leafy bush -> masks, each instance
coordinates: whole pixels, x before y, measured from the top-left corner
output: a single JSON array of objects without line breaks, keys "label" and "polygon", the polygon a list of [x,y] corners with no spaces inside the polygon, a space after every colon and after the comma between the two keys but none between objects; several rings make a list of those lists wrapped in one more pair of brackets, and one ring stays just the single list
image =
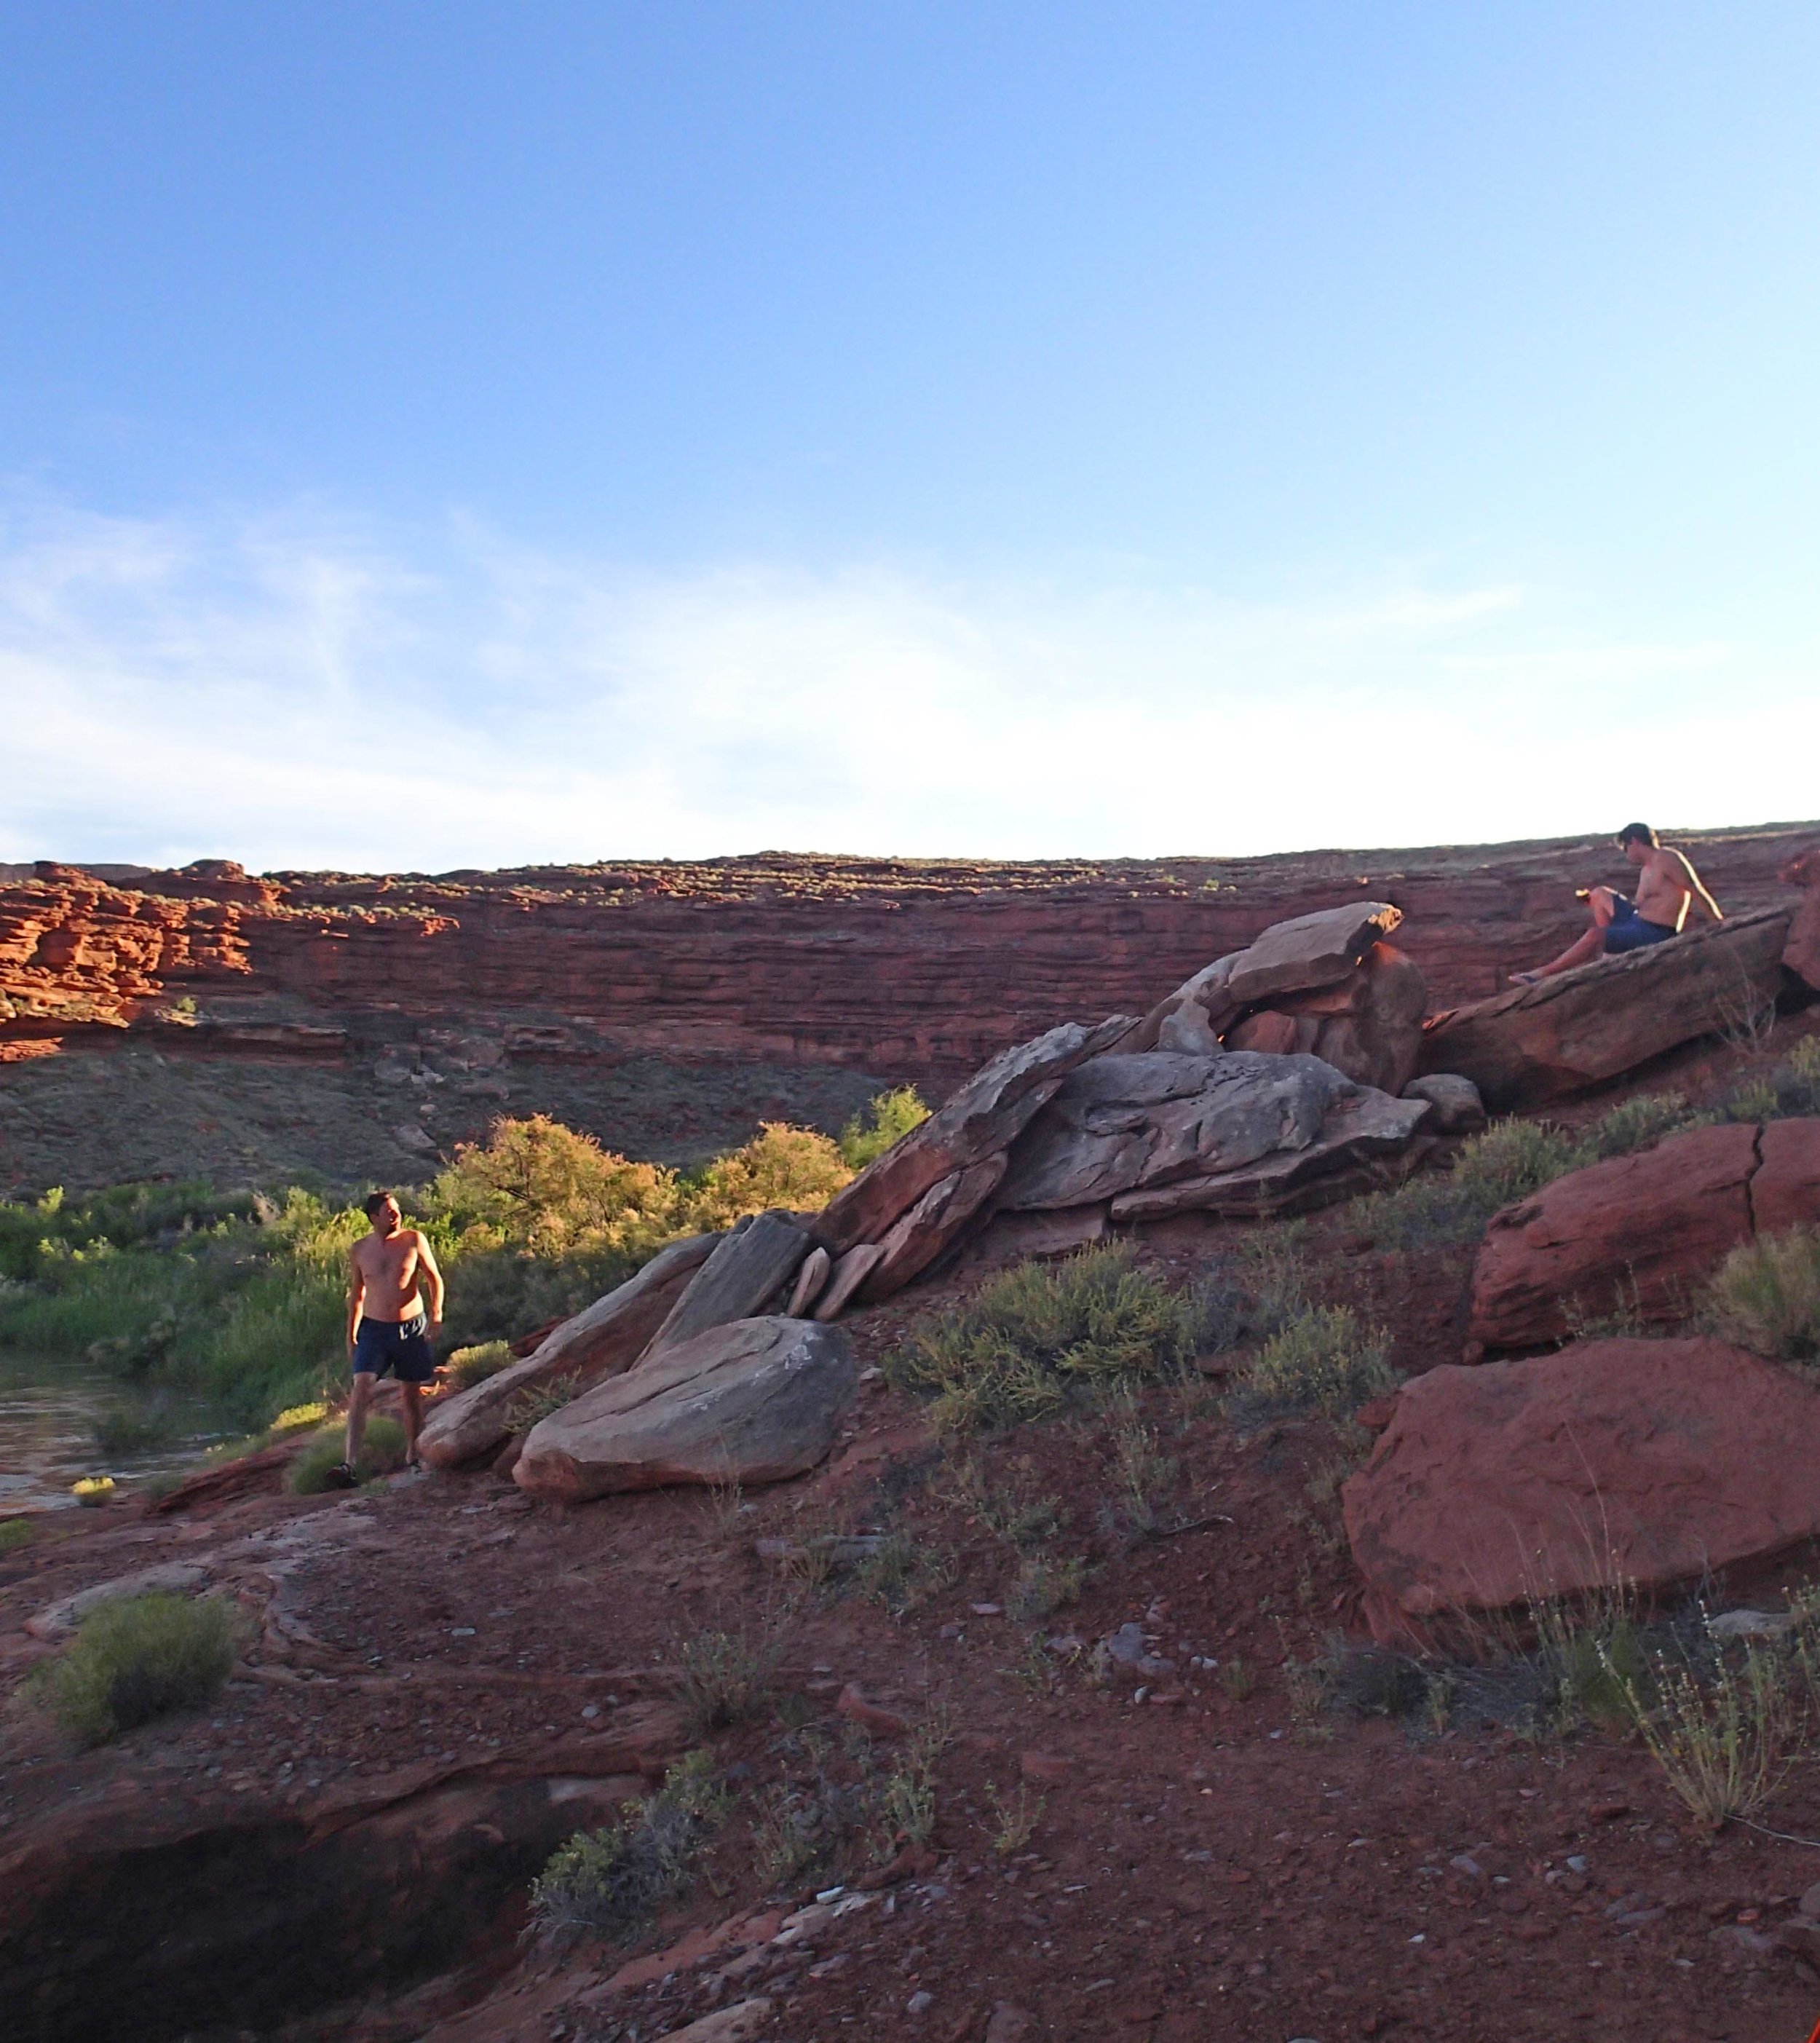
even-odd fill
[{"label": "leafy bush", "polygon": [[1359,1228],[1376,1247],[1412,1248],[1469,1241],[1477,1237],[1492,1214],[1589,1160],[1584,1146],[1551,1124],[1512,1118],[1500,1121],[1464,1144],[1450,1173],[1414,1177],[1393,1191],[1371,1195],[1358,1203]]},{"label": "leafy bush", "polygon": [[603,1829],[574,1834],[554,1853],[531,1888],[532,1919],[537,1931],[561,1943],[584,1939],[624,1940],[638,1933],[662,1903],[686,1893],[703,1851],[726,1815],[726,1797],[714,1778],[712,1754],[703,1750],[692,1752],[669,1769],[661,1788],[648,1803],[626,1802],[620,1822]]},{"label": "leafy bush", "polygon": [[1670,1135],[1711,1122],[1714,1116],[1694,1110],[1679,1090],[1638,1095],[1614,1107],[1588,1128],[1581,1145],[1583,1161],[1600,1160],[1646,1148]]},{"label": "leafy bush", "polygon": [[30,1543],[33,1537],[33,1528],[29,1520],[23,1517],[16,1517],[0,1523],[0,1556],[17,1551]]},{"label": "leafy bush", "polygon": [[931,1398],[931,1417],[940,1428],[958,1431],[1014,1424],[1057,1411],[1076,1393],[1178,1370],[1195,1351],[1197,1326],[1192,1300],[1177,1295],[1153,1272],[1139,1266],[1130,1245],[1120,1243],[1089,1249],[1058,1263],[1025,1263],[990,1280],[971,1304],[957,1312],[922,1317],[913,1324],[886,1366],[895,1382]]},{"label": "leafy bush", "polygon": [[838,1152],[850,1171],[857,1174],[929,1116],[930,1110],[914,1087],[906,1087],[882,1092],[874,1097],[863,1114],[856,1113],[843,1126],[837,1140]]},{"label": "leafy bush", "polygon": [[1360,1405],[1394,1389],[1397,1380],[1389,1366],[1381,1330],[1362,1329],[1352,1309],[1344,1306],[1318,1306],[1306,1310],[1267,1342],[1252,1365],[1245,1388],[1249,1396],[1271,1411],[1318,1411],[1331,1417],[1347,1416]]},{"label": "leafy bush", "polygon": [[458,1347],[450,1351],[447,1359],[448,1379],[456,1391],[468,1389],[496,1374],[512,1364],[513,1359],[510,1343],[503,1339]]},{"label": "leafy bush", "polygon": [[[303,1450],[290,1464],[287,1480],[291,1493],[298,1495],[320,1494],[328,1490],[330,1472],[342,1465],[345,1442],[339,1428],[327,1431]],[[404,1464],[404,1438],[402,1428],[394,1420],[377,1416],[368,1420],[362,1435],[361,1452],[355,1465],[355,1474],[363,1481],[394,1471]]]},{"label": "leafy bush", "polygon": [[64,1734],[82,1745],[98,1745],[163,1715],[201,1706],[217,1693],[233,1668],[236,1644],[233,1607],[216,1596],[195,1601],[177,1594],[155,1593],[105,1602],[82,1621],[75,1641],[46,1671],[43,1687],[56,1720]]},{"label": "leafy bush", "polygon": [[510,1248],[546,1258],[577,1248],[607,1244],[636,1251],[654,1246],[669,1228],[674,1202],[674,1176],[659,1165],[632,1161],[605,1150],[593,1137],[570,1130],[545,1115],[500,1120],[485,1142],[458,1144],[454,1162],[438,1176],[431,1190],[431,1209],[454,1242],[469,1249]]},{"label": "leafy bush", "polygon": [[1755,1352],[1780,1360],[1811,1362],[1820,1359],[1820,1230],[1796,1228],[1779,1236],[1761,1238],[1733,1249],[1715,1274],[1710,1287],[1711,1313],[1716,1332]]},{"label": "leafy bush", "polygon": [[679,1223],[690,1232],[725,1229],[742,1217],[773,1208],[817,1210],[851,1180],[853,1171],[831,1139],[816,1130],[766,1122],[752,1140],[707,1166],[695,1182],[683,1190],[677,1207]]},{"label": "leafy bush", "polygon": [[1785,1059],[1769,1071],[1750,1078],[1726,1099],[1720,1109],[1721,1117],[1734,1122],[1758,1122],[1782,1118],[1820,1116],[1820,1036],[1808,1036],[1792,1046]]}]

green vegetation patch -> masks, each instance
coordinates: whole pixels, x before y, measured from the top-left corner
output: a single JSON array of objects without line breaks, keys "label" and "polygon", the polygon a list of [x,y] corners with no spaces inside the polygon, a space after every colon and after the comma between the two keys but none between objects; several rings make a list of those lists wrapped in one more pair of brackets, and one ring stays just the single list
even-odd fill
[{"label": "green vegetation patch", "polygon": [[531,1914],[535,1930],[556,1942],[626,1941],[646,1927],[661,1905],[688,1892],[700,1861],[726,1814],[727,1797],[715,1776],[712,1754],[704,1750],[692,1752],[669,1769],[661,1790],[647,1802],[627,1801],[619,1822],[605,1828],[575,1834],[553,1854],[531,1889]]},{"label": "green vegetation patch", "polygon": [[1171,1290],[1158,1274],[1140,1264],[1130,1245],[1118,1243],[1091,1248],[1056,1263],[1025,1263],[992,1279],[964,1309],[919,1317],[885,1366],[892,1381],[930,1400],[930,1416],[947,1432],[1008,1427],[1056,1412],[1082,1393],[1179,1373],[1197,1350],[1200,1326],[1195,1300]]},{"label": "green vegetation patch", "polygon": [[1714,1274],[1710,1290],[1710,1314],[1716,1332],[1755,1353],[1780,1360],[1811,1364],[1820,1362],[1820,1229],[1796,1228],[1780,1236],[1758,1239],[1734,1249]]},{"label": "green vegetation patch", "polygon": [[44,1672],[42,1691],[60,1731],[79,1744],[94,1746],[162,1715],[201,1707],[216,1695],[232,1671],[236,1652],[236,1624],[232,1605],[218,1596],[193,1600],[178,1594],[154,1593],[105,1602],[83,1619],[74,1643]]}]

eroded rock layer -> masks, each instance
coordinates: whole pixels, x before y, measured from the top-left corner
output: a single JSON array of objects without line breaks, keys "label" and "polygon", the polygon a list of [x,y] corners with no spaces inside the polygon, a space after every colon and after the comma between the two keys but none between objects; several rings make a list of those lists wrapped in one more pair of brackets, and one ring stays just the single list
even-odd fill
[{"label": "eroded rock layer", "polygon": [[[1512,965],[1549,956],[1581,926],[1573,887],[1626,876],[1622,861],[1603,838],[1445,850],[1306,853],[1273,858],[996,864],[772,855],[692,864],[634,864],[423,876],[248,875],[224,860],[110,883],[71,867],[6,868],[0,881],[0,1041],[71,1040],[137,1025],[183,1036],[193,1050],[334,1056],[339,1018],[379,1009],[433,1022],[485,1013],[507,1018],[515,1053],[560,1056],[638,1050],[835,1061],[942,1083],[1064,1017],[1146,1011],[1171,987],[1274,923],[1332,907],[1349,893],[1401,908],[1397,942],[1423,973],[1435,1006],[1466,1002],[1496,992]],[[1788,902],[1776,872],[1820,828],[1809,826],[1678,834],[1729,912]]]}]

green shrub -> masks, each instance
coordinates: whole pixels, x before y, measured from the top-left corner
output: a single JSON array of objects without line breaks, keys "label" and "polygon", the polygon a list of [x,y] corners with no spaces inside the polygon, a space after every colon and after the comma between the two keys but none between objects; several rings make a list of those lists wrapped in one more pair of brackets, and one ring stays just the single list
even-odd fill
[{"label": "green shrub", "polygon": [[712,1754],[696,1750],[671,1768],[659,1792],[647,1803],[627,1801],[619,1822],[601,1830],[576,1834],[554,1853],[531,1888],[533,1926],[555,1941],[627,1940],[644,1927],[661,1904],[687,1893],[702,1853],[726,1814],[726,1796],[714,1779]]},{"label": "green shrub", "polygon": [[[287,1485],[293,1495],[322,1494],[330,1488],[329,1473],[343,1464],[345,1439],[339,1428],[327,1430],[301,1451],[289,1466]],[[363,1481],[394,1471],[403,1465],[405,1443],[402,1426],[389,1418],[377,1416],[368,1420],[354,1472]]]},{"label": "green shrub", "polygon": [[780,1643],[774,1636],[762,1635],[755,1641],[741,1635],[711,1630],[695,1634],[680,1645],[677,1656],[681,1673],[679,1696],[684,1720],[692,1736],[703,1736],[739,1723],[756,1713],[769,1695]]},{"label": "green shrub", "polygon": [[1412,1248],[1469,1241],[1478,1237],[1492,1214],[1590,1160],[1588,1149],[1551,1124],[1511,1118],[1500,1121],[1464,1144],[1450,1171],[1444,1175],[1415,1176],[1393,1191],[1370,1195],[1357,1209],[1359,1229],[1376,1247]]},{"label": "green shrub", "polygon": [[930,1110],[912,1086],[884,1090],[873,1098],[863,1113],[856,1113],[843,1126],[837,1141],[839,1153],[849,1170],[857,1174],[929,1116]]},{"label": "green shrub", "polygon": [[1780,1236],[1761,1238],[1734,1248],[1715,1274],[1710,1288],[1711,1313],[1716,1332],[1757,1353],[1784,1361],[1812,1362],[1820,1359],[1820,1230],[1797,1228]]},{"label": "green shrub", "polygon": [[30,1543],[34,1535],[33,1527],[29,1520],[22,1516],[0,1522],[0,1556],[17,1551]]},{"label": "green shrub", "polygon": [[75,1642],[48,1669],[43,1685],[56,1723],[67,1736],[83,1745],[98,1745],[160,1715],[201,1706],[218,1692],[232,1671],[236,1649],[235,1617],[232,1604],[218,1596],[194,1600],[177,1594],[155,1593],[105,1602],[82,1620]]},{"label": "green shrub", "polygon": [[885,1366],[893,1381],[931,1399],[930,1417],[944,1431],[1008,1426],[1056,1412],[1077,1393],[1178,1371],[1195,1351],[1196,1324],[1193,1301],[1176,1294],[1153,1272],[1138,1265],[1130,1245],[1121,1243],[1089,1249],[1058,1263],[1025,1263],[994,1278],[960,1311],[918,1318]]},{"label": "green shrub", "polygon": [[1720,1110],[1721,1118],[1734,1122],[1761,1122],[1780,1118],[1820,1116],[1820,1036],[1808,1036],[1793,1045],[1786,1058],[1769,1071],[1751,1077],[1726,1099]]},{"label": "green shrub", "polygon": [[1266,1343],[1251,1366],[1245,1388],[1248,1396],[1270,1411],[1317,1411],[1333,1418],[1348,1416],[1360,1405],[1394,1389],[1397,1379],[1389,1366],[1381,1331],[1362,1328],[1352,1309],[1344,1306],[1319,1306],[1305,1311]]},{"label": "green shrub", "polygon": [[772,1209],[819,1210],[854,1175],[833,1140],[817,1130],[766,1122],[752,1140],[707,1166],[684,1190],[678,1209],[679,1227],[688,1232],[709,1232],[728,1228],[742,1217]]},{"label": "green shrub", "polygon": [[578,1397],[581,1386],[579,1374],[571,1373],[524,1387],[512,1397],[504,1415],[508,1432],[515,1435],[526,1435],[544,1419],[565,1408]]},{"label": "green shrub", "polygon": [[447,1359],[450,1382],[457,1391],[467,1389],[496,1375],[512,1364],[513,1359],[510,1343],[503,1339],[454,1349]]},{"label": "green shrub", "polygon": [[1588,1129],[1581,1145],[1585,1161],[1601,1160],[1646,1148],[1670,1135],[1709,1123],[1715,1117],[1694,1110],[1679,1090],[1638,1095],[1614,1107]]}]

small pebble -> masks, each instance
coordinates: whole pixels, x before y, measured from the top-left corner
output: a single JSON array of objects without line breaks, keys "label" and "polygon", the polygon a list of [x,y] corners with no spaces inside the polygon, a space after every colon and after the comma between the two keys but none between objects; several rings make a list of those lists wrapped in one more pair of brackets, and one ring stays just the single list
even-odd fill
[{"label": "small pebble", "polygon": [[934,1995],[926,1991],[920,1991],[912,1995],[906,2003],[906,2011],[913,2016],[919,2017],[927,2012],[934,2003]]}]

